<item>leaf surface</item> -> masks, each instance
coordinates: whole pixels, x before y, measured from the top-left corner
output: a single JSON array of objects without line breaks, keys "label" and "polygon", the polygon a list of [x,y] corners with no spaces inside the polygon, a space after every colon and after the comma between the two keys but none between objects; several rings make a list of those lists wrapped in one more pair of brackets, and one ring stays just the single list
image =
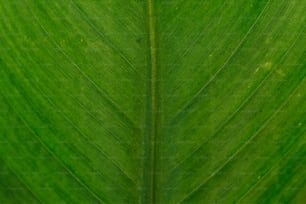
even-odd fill
[{"label": "leaf surface", "polygon": [[98,1],[88,0],[37,1],[31,0],[0,1],[0,203],[226,203],[304,203],[306,186],[305,105],[305,40],[306,0],[289,0],[227,0],[192,0],[188,1],[176,0],[163,1],[159,0],[102,0]]}]

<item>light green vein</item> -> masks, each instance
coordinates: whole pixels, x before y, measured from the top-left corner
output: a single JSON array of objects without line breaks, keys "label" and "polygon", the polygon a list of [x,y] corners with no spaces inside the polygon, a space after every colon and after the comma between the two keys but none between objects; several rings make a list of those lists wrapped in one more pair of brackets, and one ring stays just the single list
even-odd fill
[{"label": "light green vein", "polygon": [[148,40],[149,50],[149,59],[147,83],[148,88],[147,93],[147,107],[148,105],[147,113],[146,126],[144,142],[144,169],[143,175],[144,179],[143,186],[143,192],[142,203],[150,204],[156,202],[156,191],[157,185],[156,180],[157,164],[156,157],[157,159],[158,129],[158,118],[159,113],[158,106],[158,79],[157,61],[156,38],[155,26],[154,13],[154,7],[153,0],[147,0],[147,9],[148,31],[149,36]]}]

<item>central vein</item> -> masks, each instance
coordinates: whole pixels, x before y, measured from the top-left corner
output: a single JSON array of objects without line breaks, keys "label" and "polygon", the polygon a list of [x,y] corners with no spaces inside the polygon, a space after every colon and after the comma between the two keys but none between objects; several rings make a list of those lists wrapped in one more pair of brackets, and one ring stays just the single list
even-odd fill
[{"label": "central vein", "polygon": [[156,162],[157,154],[157,146],[158,124],[158,89],[157,62],[156,39],[153,0],[147,0],[148,27],[149,37],[149,42],[150,60],[148,78],[148,93],[147,97],[148,103],[148,108],[146,124],[146,131],[144,146],[145,150],[144,175],[144,188],[143,203],[151,204],[156,202],[156,178],[157,166]]}]

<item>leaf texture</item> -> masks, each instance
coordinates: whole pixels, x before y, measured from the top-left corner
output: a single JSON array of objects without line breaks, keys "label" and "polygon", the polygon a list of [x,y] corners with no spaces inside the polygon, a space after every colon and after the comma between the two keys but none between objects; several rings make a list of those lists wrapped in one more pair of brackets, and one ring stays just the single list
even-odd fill
[{"label": "leaf texture", "polygon": [[89,1],[73,0],[50,1],[18,0],[8,1],[0,0],[0,203],[147,203],[173,204],[181,203],[306,203],[305,89],[305,40],[306,0],[301,0],[171,0],[167,1],[157,0],[111,0]]}]

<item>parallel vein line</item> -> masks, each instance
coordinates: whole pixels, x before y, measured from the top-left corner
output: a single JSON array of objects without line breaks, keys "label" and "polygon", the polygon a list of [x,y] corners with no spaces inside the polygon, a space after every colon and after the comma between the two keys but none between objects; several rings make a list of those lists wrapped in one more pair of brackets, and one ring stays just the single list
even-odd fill
[{"label": "parallel vein line", "polygon": [[103,97],[109,104],[113,109],[117,111],[120,115],[121,116],[134,128],[136,128],[137,127],[135,123],[121,110],[119,109],[117,104],[108,96],[107,96],[101,88],[85,73],[82,70],[66,53],[62,50],[60,46],[55,40],[51,38],[48,32],[42,24],[39,19],[29,6],[30,11],[37,23],[52,42],[57,48],[70,62],[81,74],[84,78],[90,82]]},{"label": "parallel vein line", "polygon": [[221,15],[219,14],[221,10],[225,7],[226,3],[226,1],[224,1],[222,5],[217,10],[215,13],[215,15],[211,18],[209,22],[205,27],[206,28],[202,29],[192,42],[190,44],[180,57],[181,58],[185,57],[190,50],[196,45],[201,38],[203,34],[206,30],[206,29],[210,27],[210,26],[214,21],[212,20],[216,17],[214,16]]},{"label": "parallel vein line", "polygon": [[[105,156],[105,158],[112,162],[115,167],[118,168],[123,175],[134,184],[136,185],[135,181],[124,171],[123,170],[118,163],[108,157],[104,151],[97,145],[93,143],[90,143],[91,147],[92,146],[101,153]],[[66,120],[81,134],[84,138],[89,139],[85,134],[80,131],[80,130],[67,116],[61,112],[61,114],[65,119]],[[41,89],[42,88],[37,87],[37,88],[42,95],[43,96],[45,96],[51,105],[52,104],[56,109],[56,106],[50,99]],[[116,135],[110,133],[118,142],[119,140],[119,139]],[[16,63],[20,65],[17,60],[17,62]],[[93,117],[91,113],[89,113],[92,117]]]},{"label": "parallel vein line", "polygon": [[118,52],[119,56],[131,67],[135,73],[139,74],[136,68],[132,63],[124,54],[120,49],[116,48],[114,44],[107,38],[106,37],[103,33],[98,30],[97,28],[90,20],[81,9],[75,2],[76,1],[71,0],[71,2],[82,17],[88,24],[100,37],[100,38],[105,39],[103,40],[109,44],[107,45],[115,51]]},{"label": "parallel vein line", "polygon": [[[103,203],[103,202],[99,196],[91,189],[80,179],[79,180],[78,176],[73,173],[62,160],[58,158],[56,154],[45,144],[37,134],[30,126],[26,120],[14,109],[14,107],[7,102],[6,102],[9,106],[23,123],[26,127],[34,136],[44,149],[51,155],[53,159],[59,163],[72,177],[75,181],[85,188],[92,196],[100,202]],[[4,95],[3,98],[7,101]]]},{"label": "parallel vein line", "polygon": [[295,145],[298,141],[298,138],[297,141],[292,144],[285,154],[281,157],[262,175],[259,176],[261,176],[259,180],[258,180],[241,196],[240,197],[235,203],[239,203],[242,200],[251,192],[262,182],[263,182],[264,178],[266,178],[266,176],[276,168],[277,168],[280,162],[282,162],[282,159],[288,155],[294,150],[297,150],[294,147],[294,143]]},{"label": "parallel vein line", "polygon": [[[120,172],[134,184],[136,185],[135,181],[123,170],[117,162],[108,157],[106,153],[96,144],[91,142],[92,143],[88,143],[92,146],[99,152],[108,160],[116,167],[118,168]],[[90,140],[89,137],[78,128],[73,121],[71,121],[67,115],[62,112],[59,113],[65,118],[66,122],[67,121],[71,124],[82,137],[89,141]],[[45,96],[45,97],[49,102],[52,106],[56,108],[56,105],[49,97]]]},{"label": "parallel vein line", "polygon": [[[303,32],[306,27],[306,25],[300,33],[299,33],[295,40],[292,44],[287,50],[280,60],[280,64],[279,62],[263,79],[252,92],[248,95],[234,112],[228,116],[225,120],[218,128],[218,130],[209,138],[212,138],[217,135],[242,109],[253,97],[257,92],[264,84],[266,80],[268,80],[271,75],[272,75],[276,68],[280,65],[291,50],[296,44],[298,40],[300,37],[304,32]],[[182,160],[174,167],[169,171],[172,172],[186,161],[197,151],[206,143],[204,142],[205,143],[200,143],[198,147]]]},{"label": "parallel vein line", "polygon": [[[37,201],[39,201],[39,203],[43,203],[41,199],[39,198],[37,194],[34,193],[25,181],[21,178],[19,176],[12,167],[11,168],[7,162],[5,162],[7,167],[8,167],[8,168],[14,175],[21,184],[32,194]],[[4,160],[0,158],[0,161],[1,159],[3,163],[4,161]]]},{"label": "parallel vein line", "polygon": [[239,50],[240,48],[246,40],[249,35],[253,29],[257,24],[260,19],[263,15],[268,7],[270,0],[268,0],[265,6],[257,17],[254,22],[250,27],[246,33],[240,41],[236,47],[232,52],[231,54],[224,63],[215,73],[201,88],[182,108],[176,113],[172,120],[172,121],[176,121],[178,117],[185,112],[189,109],[190,109],[193,104],[201,95],[206,89],[216,78],[232,59],[236,54]]},{"label": "parallel vein line", "polygon": [[305,80],[301,80],[301,81],[294,89],[291,93],[281,104],[274,112],[274,113],[269,116],[269,117],[255,133],[242,145],[219,167],[213,172],[211,173],[209,177],[208,177],[202,182],[198,185],[189,193],[182,199],[178,202],[176,203],[182,203],[196,192],[210,180],[216,176],[219,172],[241,152],[248,146],[251,141],[255,139],[258,134],[263,130],[280,111],[288,102],[292,97],[298,89],[303,82]]}]

